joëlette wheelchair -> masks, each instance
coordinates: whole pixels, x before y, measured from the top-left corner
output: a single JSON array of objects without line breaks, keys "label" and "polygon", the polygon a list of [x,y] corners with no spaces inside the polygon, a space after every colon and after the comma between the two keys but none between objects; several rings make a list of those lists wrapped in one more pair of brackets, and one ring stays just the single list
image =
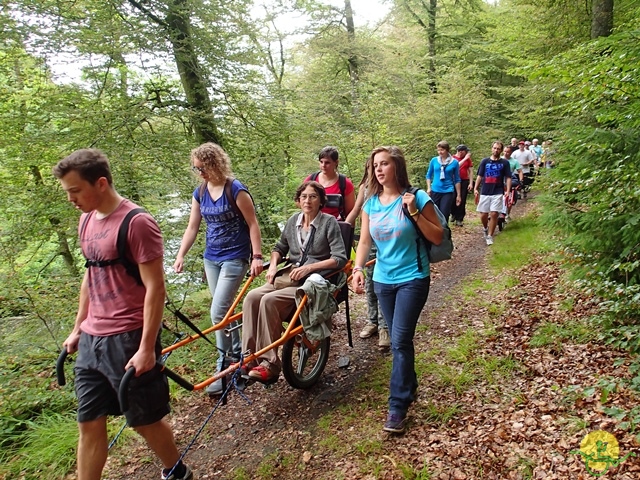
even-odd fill
[{"label": "jo\u00eblette wheelchair", "polygon": [[[246,352],[241,361],[233,363],[214,375],[199,383],[193,384],[161,363],[157,363],[156,367],[183,388],[190,391],[203,390],[210,384],[219,379],[238,378],[237,371],[247,364],[255,361],[266,352],[275,348],[283,347],[281,358],[283,376],[292,387],[299,389],[308,389],[315,385],[321,376],[329,358],[330,336],[318,341],[310,341],[305,335],[300,316],[307,302],[306,294],[285,323],[284,330],[279,339],[257,352]],[[201,332],[205,336],[212,332],[222,330],[227,334],[233,329],[242,327],[241,323],[231,329],[229,325],[242,319],[242,312],[234,313],[255,278],[250,276],[239,292],[224,318],[220,322]],[[342,273],[346,276],[346,282],[334,295],[338,305],[344,304],[349,345],[352,345],[352,340],[350,322],[348,281],[352,272],[353,262],[349,257],[345,266],[324,276],[330,281]],[[128,394],[129,384],[135,373],[135,369],[131,368],[124,375],[119,388],[119,399],[122,411],[128,410]],[[348,223],[340,221],[339,225],[348,258],[353,245],[354,235],[353,227]],[[166,358],[169,353],[176,350],[201,338],[201,334],[194,334],[167,347],[162,350],[162,358]],[[61,353],[56,363],[57,380],[60,387],[65,385],[64,365],[67,354],[66,347]],[[243,388],[248,385],[243,382]]]}]

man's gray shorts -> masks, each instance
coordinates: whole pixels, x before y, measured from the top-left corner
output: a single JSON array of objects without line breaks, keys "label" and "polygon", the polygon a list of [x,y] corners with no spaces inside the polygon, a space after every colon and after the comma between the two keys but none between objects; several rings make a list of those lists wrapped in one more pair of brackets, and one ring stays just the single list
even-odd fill
[{"label": "man's gray shorts", "polygon": [[[75,387],[78,400],[78,422],[88,422],[104,416],[122,414],[118,400],[118,391],[121,380],[125,372],[124,367],[139,348],[142,329],[139,329],[110,336],[93,336],[83,332],[80,337],[78,353],[75,368]],[[133,427],[154,424],[170,412],[168,380],[156,367],[141,376],[132,378],[128,394],[129,410],[124,414],[128,424]],[[156,358],[160,357],[161,346],[159,336],[155,344]]]}]

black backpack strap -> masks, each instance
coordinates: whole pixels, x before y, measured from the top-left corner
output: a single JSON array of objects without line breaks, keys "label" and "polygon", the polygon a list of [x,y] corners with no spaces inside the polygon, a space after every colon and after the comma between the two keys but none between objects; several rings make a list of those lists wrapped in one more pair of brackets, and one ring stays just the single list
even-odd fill
[{"label": "black backpack strap", "polygon": [[139,269],[137,264],[129,260],[126,254],[129,226],[133,217],[140,213],[146,212],[143,208],[135,208],[128,212],[124,218],[119,228],[116,245],[117,247],[119,263],[123,265],[127,273],[134,278],[139,285],[142,285],[142,281],[140,276]]},{"label": "black backpack strap", "polygon": [[[86,260],[85,265],[86,268],[93,267],[103,268],[119,264],[123,265],[127,274],[134,278],[139,285],[143,285],[140,275],[138,265],[130,260],[126,255],[127,243],[129,227],[132,218],[138,214],[146,211],[142,208],[135,208],[128,212],[125,216],[119,228],[116,241],[116,249],[118,253],[118,258],[107,260],[94,260],[90,259],[85,256]],[[82,224],[80,230],[81,239],[84,234],[89,218],[91,214],[88,214]]]},{"label": "black backpack strap", "polygon": [[346,193],[345,195],[347,184],[347,178],[344,174],[339,174],[339,188],[340,192],[343,197],[343,199],[346,198]]},{"label": "black backpack strap", "polygon": [[[227,178],[224,188],[224,193],[227,199],[233,210],[236,214],[242,221],[245,225],[247,224],[243,214],[239,208],[235,199],[233,195],[232,186],[234,178]],[[245,190],[249,195],[253,204],[255,205],[253,198],[249,192]]]},{"label": "black backpack strap", "polygon": [[[345,195],[347,184],[347,178],[344,174],[339,174],[339,188],[341,196],[342,196],[342,200],[340,208],[340,214],[341,220],[346,220],[346,215],[344,209],[345,201],[346,197]],[[310,181],[317,181],[318,175],[319,177],[320,172],[316,172],[311,174],[309,178]]]},{"label": "black backpack strap", "polygon": [[340,215],[342,220],[346,220],[346,211],[345,213],[346,196],[347,178],[344,174],[339,174],[339,186],[340,192],[342,196],[342,205],[340,209]]},{"label": "black backpack strap", "polygon": [[201,205],[202,201],[202,200],[204,196],[204,193],[207,187],[207,182],[203,182],[200,186],[198,190],[198,196],[196,199]]}]

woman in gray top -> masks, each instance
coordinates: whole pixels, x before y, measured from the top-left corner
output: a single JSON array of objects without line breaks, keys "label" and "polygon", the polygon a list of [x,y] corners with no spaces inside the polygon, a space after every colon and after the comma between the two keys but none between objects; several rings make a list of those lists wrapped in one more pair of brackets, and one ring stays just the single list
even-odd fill
[{"label": "woman in gray top", "polygon": [[[298,187],[294,198],[302,211],[289,218],[279,240],[271,253],[269,269],[266,274],[267,283],[262,287],[252,290],[246,297],[243,304],[243,330],[242,345],[243,351],[257,352],[276,341],[282,335],[282,324],[295,308],[295,292],[308,276],[314,273],[342,268],[348,262],[339,226],[335,217],[319,211],[326,203],[327,198],[324,188],[316,181],[307,181]],[[248,376],[265,383],[271,383],[277,380],[281,369],[281,362],[276,349],[272,349],[260,356],[260,365],[249,365]],[[278,273],[278,263],[288,255],[291,264],[288,273],[293,284],[279,288]]]}]

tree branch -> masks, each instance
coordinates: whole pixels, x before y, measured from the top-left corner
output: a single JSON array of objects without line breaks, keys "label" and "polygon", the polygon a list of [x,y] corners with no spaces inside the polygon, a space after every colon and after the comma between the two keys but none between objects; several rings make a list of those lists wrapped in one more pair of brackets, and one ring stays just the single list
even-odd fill
[{"label": "tree branch", "polygon": [[140,11],[156,24],[165,28],[168,28],[169,26],[166,21],[165,21],[156,15],[136,0],[128,0],[129,4],[130,4],[136,9]]},{"label": "tree branch", "polygon": [[428,27],[419,16],[418,14],[413,11],[406,0],[402,2],[405,8],[423,29],[428,30]]}]

